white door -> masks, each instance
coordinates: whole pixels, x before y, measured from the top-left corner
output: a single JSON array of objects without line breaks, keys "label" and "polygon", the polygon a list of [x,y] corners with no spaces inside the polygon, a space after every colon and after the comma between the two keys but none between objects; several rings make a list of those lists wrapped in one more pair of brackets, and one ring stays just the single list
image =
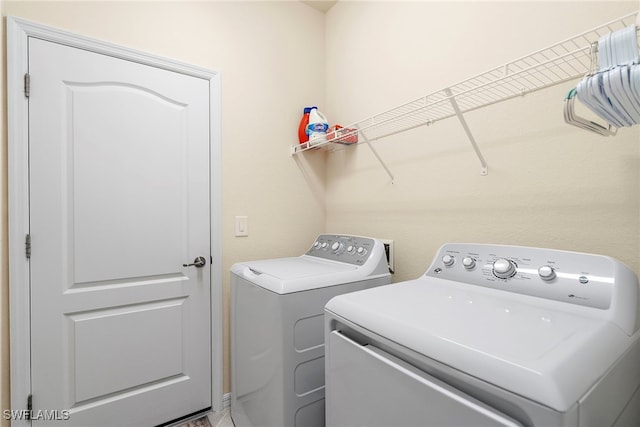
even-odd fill
[{"label": "white door", "polygon": [[[31,86],[29,108],[31,279],[31,351],[33,414],[45,424],[52,424],[46,411],[69,410],[69,419],[63,425],[154,425],[211,407],[210,253],[209,184],[209,81],[31,37],[29,41],[29,70]],[[186,266],[200,256],[207,262],[204,267]]]}]

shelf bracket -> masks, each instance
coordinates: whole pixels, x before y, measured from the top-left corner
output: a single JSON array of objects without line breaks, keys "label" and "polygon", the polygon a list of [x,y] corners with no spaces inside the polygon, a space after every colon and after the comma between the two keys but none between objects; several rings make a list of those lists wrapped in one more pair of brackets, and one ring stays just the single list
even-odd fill
[{"label": "shelf bracket", "polygon": [[474,138],[462,113],[449,87],[443,90],[448,97],[453,108],[453,109],[461,124],[482,166],[481,173],[484,176],[488,174],[488,166]]},{"label": "shelf bracket", "polygon": [[364,141],[370,149],[384,169],[389,176],[393,185],[394,182],[394,176],[384,162],[370,142],[366,135],[363,131],[358,128],[360,134],[364,140]]}]

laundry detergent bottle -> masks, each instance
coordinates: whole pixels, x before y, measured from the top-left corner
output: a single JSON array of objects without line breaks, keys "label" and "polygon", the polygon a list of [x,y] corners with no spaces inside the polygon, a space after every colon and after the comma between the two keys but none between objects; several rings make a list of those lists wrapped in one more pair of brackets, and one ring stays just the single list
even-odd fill
[{"label": "laundry detergent bottle", "polygon": [[298,129],[299,144],[305,144],[309,139],[307,132],[307,128],[309,123],[310,111],[314,108],[318,107],[305,107]]},{"label": "laundry detergent bottle", "polygon": [[309,123],[307,127],[307,133],[309,137],[309,145],[315,145],[326,141],[326,134],[328,130],[328,122],[325,116],[313,106],[309,114]]}]

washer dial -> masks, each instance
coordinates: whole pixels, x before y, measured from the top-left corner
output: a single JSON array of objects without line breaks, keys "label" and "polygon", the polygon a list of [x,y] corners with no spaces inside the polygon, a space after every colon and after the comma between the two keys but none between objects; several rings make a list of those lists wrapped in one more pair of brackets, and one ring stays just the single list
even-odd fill
[{"label": "washer dial", "polygon": [[442,261],[445,266],[449,266],[448,267],[453,265],[455,261],[455,258],[452,256],[447,254],[442,257]]},{"label": "washer dial", "polygon": [[468,270],[472,270],[476,265],[476,261],[474,258],[470,257],[464,257],[462,261],[463,266]]},{"label": "washer dial", "polygon": [[548,265],[544,265],[539,268],[538,271],[540,278],[546,281],[550,281],[554,279],[556,276],[555,271],[552,267]]},{"label": "washer dial", "polygon": [[505,279],[513,276],[516,274],[517,270],[516,266],[514,262],[505,258],[501,258],[496,260],[493,264],[493,273],[496,277]]}]

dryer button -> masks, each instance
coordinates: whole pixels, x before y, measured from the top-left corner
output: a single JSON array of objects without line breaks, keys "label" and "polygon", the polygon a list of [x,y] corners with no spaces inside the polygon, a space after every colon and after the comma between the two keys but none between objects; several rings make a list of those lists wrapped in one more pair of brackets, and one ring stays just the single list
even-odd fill
[{"label": "dryer button", "polygon": [[452,256],[447,254],[442,257],[442,261],[445,266],[451,266],[454,264],[455,260],[456,259]]},{"label": "dryer button", "polygon": [[468,270],[472,270],[476,265],[476,262],[474,258],[469,257],[465,257],[462,261],[463,266]]},{"label": "dryer button", "polygon": [[538,275],[539,273],[540,278],[546,281],[550,281],[554,279],[556,276],[554,269],[550,266],[546,265],[545,266],[541,266],[538,270]]}]

